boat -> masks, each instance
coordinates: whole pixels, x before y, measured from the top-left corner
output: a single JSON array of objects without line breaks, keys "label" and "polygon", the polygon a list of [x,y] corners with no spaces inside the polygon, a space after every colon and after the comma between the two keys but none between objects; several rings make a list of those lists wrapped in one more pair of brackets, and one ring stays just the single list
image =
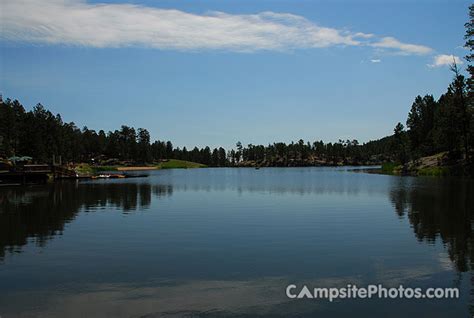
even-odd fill
[{"label": "boat", "polygon": [[[120,174],[101,174],[97,175],[91,176],[91,179],[112,179],[123,178],[136,177],[132,175]],[[144,175],[140,175],[141,178]]]}]

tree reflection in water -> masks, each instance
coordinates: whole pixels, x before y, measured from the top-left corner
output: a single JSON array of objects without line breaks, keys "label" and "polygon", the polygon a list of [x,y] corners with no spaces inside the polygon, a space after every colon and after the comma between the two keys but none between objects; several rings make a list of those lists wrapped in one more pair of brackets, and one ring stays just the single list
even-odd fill
[{"label": "tree reflection in water", "polygon": [[107,207],[113,207],[125,213],[129,213],[139,210],[145,210],[150,206],[152,195],[158,198],[171,195],[173,190],[171,185],[151,185],[147,183],[84,183],[65,182],[42,186],[26,188],[22,187],[1,189],[0,194],[0,260],[4,257],[6,252],[21,252],[21,247],[27,244],[31,237],[38,246],[43,246],[56,235],[62,235],[65,223],[72,222],[81,209],[88,212]]},{"label": "tree reflection in water", "polygon": [[[397,215],[401,218],[407,218],[413,230],[415,239],[424,244],[435,244],[437,240],[443,243],[455,268],[459,274],[459,282],[471,274],[474,268],[473,233],[471,225],[474,218],[474,180],[439,178],[388,177],[391,181],[380,175],[372,182],[364,183],[369,176],[352,174],[348,174],[346,179],[323,174],[311,179],[306,170],[297,177],[303,179],[310,190],[299,192],[301,180],[288,178],[269,170],[266,179],[260,176],[259,181],[248,181],[250,186],[242,188],[250,192],[278,195],[289,193],[320,197],[324,194],[338,194],[356,198],[365,191],[370,195],[366,197],[371,201],[371,194],[381,194],[384,200],[387,193]],[[6,252],[20,252],[23,246],[30,242],[43,246],[56,235],[61,235],[66,223],[74,220],[79,212],[90,213],[99,210],[132,213],[149,209],[154,199],[171,195],[175,192],[221,190],[225,189],[240,192],[240,183],[235,184],[225,178],[206,182],[188,178],[180,179],[180,175],[172,175],[167,182],[166,175],[161,175],[160,182],[165,180],[165,184],[157,184],[129,182],[59,183],[36,187],[0,189],[0,259],[4,257]],[[474,301],[471,296],[470,311],[474,313]],[[200,184],[210,184],[215,188],[199,187]],[[474,287],[471,287],[471,295],[474,295]]]},{"label": "tree reflection in water", "polygon": [[447,178],[408,178],[395,178],[390,191],[390,198],[397,214],[401,217],[407,217],[418,241],[432,244],[437,240],[441,240],[447,251],[450,259],[459,273],[471,272],[471,291],[470,312],[474,315],[474,280],[472,273],[474,266],[474,235],[472,227],[474,216],[474,181],[469,179]]}]

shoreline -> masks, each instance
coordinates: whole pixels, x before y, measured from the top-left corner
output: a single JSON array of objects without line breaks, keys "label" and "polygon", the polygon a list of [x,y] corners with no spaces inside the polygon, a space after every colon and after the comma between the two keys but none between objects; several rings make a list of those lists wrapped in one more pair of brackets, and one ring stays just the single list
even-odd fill
[{"label": "shoreline", "polygon": [[128,167],[124,166],[126,167],[116,167],[116,171],[141,171],[154,170],[158,170],[161,168],[154,166],[132,166]]}]

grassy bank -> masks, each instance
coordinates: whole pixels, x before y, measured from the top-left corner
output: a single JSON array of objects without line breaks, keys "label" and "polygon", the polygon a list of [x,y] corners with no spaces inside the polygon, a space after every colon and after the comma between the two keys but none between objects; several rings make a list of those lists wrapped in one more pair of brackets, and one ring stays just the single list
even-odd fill
[{"label": "grassy bank", "polygon": [[96,166],[85,163],[81,163],[74,168],[76,172],[81,175],[93,175],[108,171],[138,171],[142,170],[165,169],[179,169],[198,168],[202,168],[207,167],[206,165],[194,162],[187,161],[174,159],[169,159],[171,160],[161,162],[157,165],[149,166],[140,166],[134,167],[115,165],[117,166]]},{"label": "grassy bank", "polygon": [[472,165],[467,164],[466,161],[461,159],[455,160],[450,159],[447,152],[442,152],[437,154],[419,158],[404,165],[403,167],[401,164],[390,162],[383,164],[380,172],[386,174],[421,176],[437,176],[435,177],[444,176],[473,176],[473,169]]},{"label": "grassy bank", "polygon": [[206,165],[194,162],[187,161],[174,159],[170,159],[170,160],[163,162],[161,162],[158,166],[157,164],[157,168],[162,169],[179,169],[198,168],[202,168],[207,167]]},{"label": "grassy bank", "polygon": [[421,168],[417,170],[417,175],[422,176],[445,176],[454,175],[449,167],[428,167],[424,168]]},{"label": "grassy bank", "polygon": [[449,176],[454,174],[449,167],[443,166],[430,166],[426,167],[410,166],[404,168],[402,165],[395,163],[390,162],[382,164],[381,173],[385,174],[400,175],[425,176]]},{"label": "grassy bank", "polygon": [[82,164],[77,165],[74,170],[79,174],[82,175],[93,175],[101,172],[108,171],[117,171],[117,167],[115,166],[93,166],[89,164],[84,163],[80,163]]},{"label": "grassy bank", "polygon": [[381,171],[383,173],[390,174],[394,174],[396,171],[401,169],[401,167],[399,164],[391,162],[387,162],[382,164]]}]

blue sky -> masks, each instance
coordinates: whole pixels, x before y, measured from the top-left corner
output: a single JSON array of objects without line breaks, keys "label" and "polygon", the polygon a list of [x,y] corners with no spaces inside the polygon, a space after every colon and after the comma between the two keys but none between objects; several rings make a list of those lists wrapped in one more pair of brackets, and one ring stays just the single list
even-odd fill
[{"label": "blue sky", "polygon": [[177,146],[233,146],[236,141],[257,144],[279,141],[356,139],[366,141],[390,134],[398,121],[404,122],[415,95],[431,93],[437,97],[444,92],[452,77],[447,66],[453,55],[462,58],[467,52],[462,48],[468,1],[310,1],[303,0],[127,1],[101,1],[57,0],[39,1],[8,0],[0,2],[0,91],[4,97],[17,98],[29,109],[39,102],[68,121],[94,129],[115,130],[123,124],[149,129],[153,139],[170,140]]}]

